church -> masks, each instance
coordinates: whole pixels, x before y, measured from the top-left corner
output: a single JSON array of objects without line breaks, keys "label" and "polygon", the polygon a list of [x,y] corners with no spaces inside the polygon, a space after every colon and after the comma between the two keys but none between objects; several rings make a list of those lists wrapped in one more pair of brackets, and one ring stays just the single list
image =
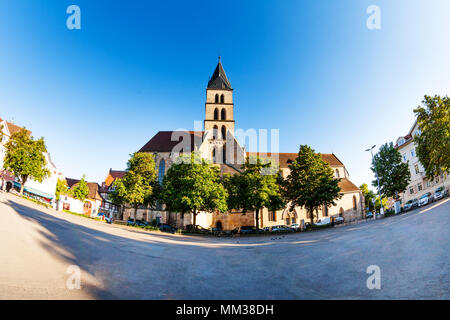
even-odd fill
[{"label": "church", "polygon": [[[227,77],[219,56],[219,60],[214,72],[207,85],[206,93],[204,131],[160,131],[141,148],[138,152],[148,152],[154,155],[159,180],[161,184],[168,169],[180,153],[199,152],[203,158],[207,159],[220,168],[221,174],[227,173],[234,174],[241,172],[241,167],[247,157],[257,155],[261,157],[269,157],[277,162],[285,178],[289,173],[288,165],[297,158],[297,153],[261,153],[247,152],[244,147],[240,145],[235,136],[233,89]],[[350,181],[348,172],[342,162],[333,154],[321,154],[322,159],[328,163],[335,173],[336,178],[341,178],[340,185],[342,197],[333,207],[324,207],[321,211],[316,213],[317,220],[324,217],[339,216],[344,217],[345,222],[363,218],[364,201],[361,191]],[[217,228],[221,230],[230,230],[242,226],[255,226],[255,212],[232,211],[225,213],[201,213],[197,215],[197,224],[205,228]],[[260,226],[264,227],[309,222],[305,208],[296,207],[292,212],[287,208],[274,212],[270,212],[265,208],[260,215]],[[160,207],[156,210],[144,208],[138,210],[137,219],[151,220],[156,219],[180,228],[193,223],[191,214],[181,214],[174,212],[167,212]],[[129,216],[134,217],[134,210],[125,210],[123,219],[127,220]]]}]

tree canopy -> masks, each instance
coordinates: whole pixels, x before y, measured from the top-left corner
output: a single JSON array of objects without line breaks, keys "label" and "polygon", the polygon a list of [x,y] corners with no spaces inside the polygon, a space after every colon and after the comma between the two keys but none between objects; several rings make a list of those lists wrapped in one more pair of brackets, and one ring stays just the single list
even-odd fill
[{"label": "tree canopy", "polygon": [[285,203],[281,193],[281,185],[280,174],[275,168],[274,164],[263,161],[260,157],[251,158],[247,157],[241,174],[230,175],[224,176],[224,184],[229,194],[228,201],[229,208],[246,211],[255,211],[256,228],[259,228],[259,214],[262,209],[266,207],[274,211],[284,207]]},{"label": "tree canopy", "polygon": [[365,183],[359,187],[361,191],[364,196],[365,202],[365,207],[368,208],[370,209],[368,210],[372,210],[374,209],[374,205],[372,201],[376,196],[374,192],[373,191],[368,189],[368,185]]},{"label": "tree canopy", "polygon": [[[380,193],[388,197],[392,197],[397,200],[399,199],[401,193],[406,190],[410,180],[410,173],[408,163],[403,163],[401,159],[401,155],[392,143],[383,144],[373,160],[371,170],[376,174],[378,174],[380,185]],[[377,180],[375,179],[372,183],[373,186],[377,187]]]},{"label": "tree canopy", "polygon": [[23,194],[24,184],[30,179],[32,179],[41,182],[50,175],[50,171],[46,168],[47,164],[45,154],[47,151],[43,137],[37,140],[30,136],[29,131],[23,128],[13,134],[5,145],[6,153],[4,160],[4,168],[12,172],[19,180],[21,184],[20,194]]},{"label": "tree canopy", "polygon": [[181,213],[183,214],[188,212],[193,214],[193,224],[196,225],[196,217],[199,212],[225,212],[228,210],[227,203],[228,194],[221,182],[219,169],[208,163],[193,151],[191,154],[185,154],[180,156],[170,167],[163,181],[162,198],[167,207],[167,210]]},{"label": "tree canopy", "polygon": [[135,221],[137,210],[139,205],[146,205],[153,204],[156,200],[154,197],[154,189],[157,183],[157,176],[155,166],[154,156],[149,153],[138,153],[132,154],[127,164],[126,173],[122,179],[117,179],[114,183],[115,188],[111,195],[112,201],[117,204],[128,204],[135,208]]},{"label": "tree canopy", "polygon": [[296,206],[305,207],[310,216],[312,225],[314,222],[314,213],[323,206],[329,206],[336,205],[335,200],[341,198],[339,183],[340,179],[334,178],[334,173],[328,164],[321,158],[320,154],[316,154],[312,148],[306,145],[301,145],[296,159],[289,165],[290,173],[285,181],[284,192],[286,200],[290,201],[291,210]]},{"label": "tree canopy", "polygon": [[426,95],[423,101],[424,106],[420,106],[413,111],[417,117],[417,122],[421,133],[414,136],[414,140],[417,145],[416,152],[421,163],[425,169],[426,175],[428,179],[432,179],[442,173],[450,173],[450,98],[447,96],[443,98],[437,95],[433,97]]},{"label": "tree canopy", "polygon": [[64,179],[59,179],[58,177],[55,194],[56,198],[56,201],[59,201],[61,195],[68,194],[70,194],[70,190],[68,187],[67,181]]},{"label": "tree canopy", "polygon": [[89,190],[84,174],[82,178],[73,188],[71,194],[75,199],[82,201],[86,200],[89,194]]}]

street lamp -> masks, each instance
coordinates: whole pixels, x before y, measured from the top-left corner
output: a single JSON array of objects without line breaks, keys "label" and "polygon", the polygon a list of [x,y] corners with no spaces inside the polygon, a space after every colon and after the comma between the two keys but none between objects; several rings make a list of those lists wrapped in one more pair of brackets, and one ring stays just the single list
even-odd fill
[{"label": "street lamp", "polygon": [[[380,198],[380,214],[384,214],[383,210],[381,194],[380,189],[380,184],[378,174],[375,166],[374,165],[375,169],[375,173],[377,180],[378,190],[378,194]],[[375,145],[374,145],[370,148],[365,150],[365,151],[369,151],[371,152],[372,160],[372,165],[374,162],[374,158],[372,150],[377,146]],[[376,212],[374,212],[374,220],[376,220]]]}]

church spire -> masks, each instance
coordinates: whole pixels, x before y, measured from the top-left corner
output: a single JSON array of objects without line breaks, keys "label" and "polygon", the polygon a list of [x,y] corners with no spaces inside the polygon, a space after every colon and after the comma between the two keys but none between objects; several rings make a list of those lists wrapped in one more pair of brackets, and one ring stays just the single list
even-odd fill
[{"label": "church spire", "polygon": [[225,72],[221,63],[221,57],[219,54],[219,60],[215,70],[211,78],[208,83],[208,89],[219,89],[232,90],[232,88],[230,83],[226,76]]}]

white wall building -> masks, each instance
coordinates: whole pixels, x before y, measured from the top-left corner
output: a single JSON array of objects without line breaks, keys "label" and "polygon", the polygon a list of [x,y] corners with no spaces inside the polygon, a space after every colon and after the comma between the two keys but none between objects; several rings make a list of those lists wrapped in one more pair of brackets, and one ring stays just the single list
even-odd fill
[{"label": "white wall building", "polygon": [[443,185],[445,189],[448,189],[450,185],[450,178],[447,174],[442,174],[431,180],[426,178],[425,170],[423,166],[420,162],[416,152],[416,145],[413,139],[414,135],[420,134],[420,129],[416,120],[407,135],[398,138],[395,146],[402,156],[402,160],[404,163],[408,163],[411,176],[411,180],[405,192],[401,196],[403,206],[408,201],[414,199],[419,199],[424,194],[430,192],[434,195],[435,190]]},{"label": "white wall building", "polygon": [[[24,192],[30,196],[50,203],[55,197],[56,186],[58,178],[63,179],[63,174],[57,168],[52,161],[49,153],[44,153],[47,164],[46,168],[48,169],[50,173],[48,177],[41,182],[30,180],[25,183]],[[0,186],[5,190],[7,186],[9,180],[10,186],[20,188],[20,183],[9,173],[3,168],[3,164],[6,153],[5,145],[13,134],[21,129],[21,127],[0,118],[0,126],[2,129],[3,136],[0,142],[0,169],[2,170],[1,177]]]}]

